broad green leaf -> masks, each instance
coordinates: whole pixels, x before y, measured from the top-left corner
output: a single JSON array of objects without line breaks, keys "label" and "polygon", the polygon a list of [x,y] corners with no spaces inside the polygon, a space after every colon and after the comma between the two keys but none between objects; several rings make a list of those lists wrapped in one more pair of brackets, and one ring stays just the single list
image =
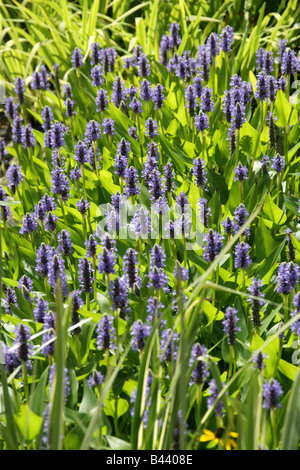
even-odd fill
[{"label": "broad green leaf", "polygon": [[110,435],[106,435],[105,438],[107,440],[109,447],[115,451],[126,450],[131,450],[131,446],[129,442],[123,440]]},{"label": "broad green leaf", "polygon": [[43,421],[43,418],[35,414],[34,412],[30,410],[29,406],[25,403],[26,404],[22,404],[20,410],[16,414],[14,418],[17,426],[25,441],[30,442],[37,437],[41,429]]},{"label": "broad green leaf", "polygon": [[114,417],[119,418],[129,409],[129,405],[128,401],[122,398],[112,398],[108,397],[105,403],[104,408],[104,412],[106,415]]},{"label": "broad green leaf", "polygon": [[255,243],[256,251],[257,261],[261,261],[263,259],[268,257],[275,247],[276,245],[274,241],[270,231],[266,226],[262,217],[260,217],[257,227],[256,234],[256,245]]},{"label": "broad green leaf", "polygon": [[262,213],[265,219],[265,222],[267,222],[266,218],[267,219],[277,225],[281,225],[285,224],[286,220],[286,215],[281,208],[280,208],[275,204],[270,195],[271,194],[267,194],[264,206],[262,210]]},{"label": "broad green leaf", "polygon": [[284,249],[286,242],[284,241],[276,247],[267,258],[266,260],[262,262],[259,268],[257,269],[256,276],[261,279],[266,284],[270,282],[271,278],[276,267],[282,251]]},{"label": "broad green leaf", "polygon": [[277,127],[284,127],[291,126],[297,123],[298,119],[297,113],[296,109],[292,106],[282,90],[278,90],[274,104],[274,112],[277,118],[276,123]]}]

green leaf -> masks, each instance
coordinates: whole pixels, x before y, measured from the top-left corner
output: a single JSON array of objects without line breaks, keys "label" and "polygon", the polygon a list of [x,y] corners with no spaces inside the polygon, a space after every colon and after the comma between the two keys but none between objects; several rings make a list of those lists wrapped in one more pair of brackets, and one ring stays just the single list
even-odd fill
[{"label": "green leaf", "polygon": [[248,391],[244,402],[244,406],[240,415],[238,431],[239,431],[239,448],[245,450],[258,450],[259,440],[259,435],[260,425],[259,427],[261,404],[261,392],[258,379],[258,373],[252,373],[247,384]]},{"label": "green leaf", "polygon": [[276,123],[277,127],[284,127],[291,126],[297,123],[298,119],[297,112],[290,103],[283,91],[279,89],[277,92],[276,98],[274,104],[274,111],[277,118]]},{"label": "green leaf", "polygon": [[[262,214],[264,218],[269,220],[270,221],[274,223],[272,224],[267,224],[271,226],[268,228],[273,228],[273,224],[280,225],[281,225],[285,224],[286,220],[286,214],[275,204],[270,195],[271,194],[267,194],[264,206],[262,210]],[[265,222],[267,222],[266,219]]]},{"label": "green leaf", "polygon": [[256,245],[255,243],[257,260],[260,262],[263,259],[268,257],[275,247],[276,245],[274,241],[270,231],[266,226],[262,217],[260,217],[258,223],[256,233]]},{"label": "green leaf", "polygon": [[131,446],[130,443],[115,437],[110,435],[106,435],[105,437],[108,443],[109,447],[113,449],[114,451],[127,450],[131,450]]},{"label": "green leaf", "polygon": [[299,370],[299,367],[295,366],[295,365],[288,362],[282,359],[280,359],[278,367],[278,369],[280,372],[291,380],[294,381]]},{"label": "green leaf", "polygon": [[145,23],[144,18],[140,17],[139,18],[135,18],[136,29],[136,33],[139,46],[140,44],[145,52],[146,49],[146,38]]},{"label": "green leaf", "polygon": [[84,380],[83,383],[83,396],[80,404],[79,411],[79,412],[84,413],[88,413],[97,406],[98,400],[95,394],[91,388],[88,385],[86,380]]},{"label": "green leaf", "polygon": [[121,416],[126,413],[126,412],[129,408],[129,404],[127,400],[122,398],[108,398],[105,403],[104,408],[104,412],[106,415],[119,418]]},{"label": "green leaf", "polygon": [[43,418],[37,415],[32,411],[30,409],[27,403],[21,405],[20,409],[14,418],[17,426],[25,441],[30,442],[37,437],[40,431],[43,422]]},{"label": "green leaf", "polygon": [[36,386],[33,394],[31,400],[31,408],[33,412],[40,416],[42,416],[46,406],[47,394],[47,385],[49,370],[48,366],[43,372],[39,378],[39,380]]},{"label": "green leaf", "polygon": [[286,408],[282,430],[281,450],[298,450],[299,446],[300,415],[300,396],[299,392],[300,384],[300,372],[298,367],[298,369],[296,378],[291,389],[288,402]]},{"label": "green leaf", "polygon": [[256,275],[259,278],[265,283],[269,283],[272,276],[278,260],[283,249],[284,249],[286,242],[284,241],[276,247],[258,269]]}]

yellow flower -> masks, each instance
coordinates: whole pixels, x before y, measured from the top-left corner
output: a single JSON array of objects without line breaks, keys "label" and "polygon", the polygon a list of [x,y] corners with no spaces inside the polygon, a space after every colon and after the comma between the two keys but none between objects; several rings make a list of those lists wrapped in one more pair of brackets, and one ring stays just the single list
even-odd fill
[{"label": "yellow flower", "polygon": [[[215,432],[211,431],[207,429],[204,429],[203,434],[199,437],[200,442],[206,442],[211,441],[211,442],[215,441],[214,444],[216,445],[220,444],[224,447],[224,442],[223,437],[225,429],[224,427],[218,427]],[[226,437],[225,448],[226,450],[230,450],[233,448],[237,448],[237,443],[232,439],[238,437],[238,433],[232,431],[228,433]]]}]

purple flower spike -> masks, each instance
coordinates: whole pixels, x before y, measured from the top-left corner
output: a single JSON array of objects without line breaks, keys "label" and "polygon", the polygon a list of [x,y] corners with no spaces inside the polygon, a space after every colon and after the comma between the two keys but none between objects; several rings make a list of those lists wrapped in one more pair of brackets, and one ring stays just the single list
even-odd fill
[{"label": "purple flower spike", "polygon": [[146,79],[143,79],[140,84],[140,99],[147,102],[151,101],[152,97],[152,93],[151,82]]},{"label": "purple flower spike", "polygon": [[147,136],[151,139],[154,139],[156,135],[157,136],[159,135],[158,132],[158,125],[156,121],[150,117],[145,122],[145,132]]},{"label": "purple flower spike", "polygon": [[207,114],[201,110],[200,110],[199,114],[195,116],[195,127],[198,132],[203,132],[204,130],[209,128],[209,122]]},{"label": "purple flower spike", "polygon": [[72,99],[68,98],[64,101],[64,105],[66,108],[66,116],[70,118],[73,116],[75,116],[77,113],[75,106],[75,102]]},{"label": "purple flower spike", "polygon": [[131,166],[127,168],[126,167],[124,175],[125,179],[125,193],[128,197],[133,196],[137,194],[139,194],[140,190],[138,183],[138,173],[135,167]]},{"label": "purple flower spike", "polygon": [[256,88],[254,96],[258,101],[262,101],[266,100],[269,96],[269,90],[267,76],[264,72],[260,72],[257,77]]},{"label": "purple flower spike", "polygon": [[53,232],[55,230],[56,226],[56,222],[58,219],[58,218],[55,213],[49,212],[48,212],[44,220],[45,225],[45,229]]},{"label": "purple flower spike", "polygon": [[[213,378],[209,383],[209,395],[207,401],[207,403],[208,409],[212,407],[215,403],[220,392],[220,390],[219,390],[216,382]],[[223,401],[219,399],[217,404],[216,404],[214,409],[216,416],[221,416],[223,411],[224,405]]]},{"label": "purple flower spike", "polygon": [[87,201],[82,197],[76,204],[76,206],[79,211],[84,217],[87,212],[88,212],[90,205],[89,201]]},{"label": "purple flower spike", "polygon": [[5,103],[5,113],[8,118],[12,120],[17,117],[18,113],[18,108],[19,104],[14,102],[14,98],[10,96],[6,98]]},{"label": "purple flower spike", "polygon": [[22,226],[19,232],[19,233],[23,234],[26,233],[28,234],[32,232],[37,231],[38,227],[36,220],[33,214],[27,213],[23,216]]},{"label": "purple flower spike", "polygon": [[193,165],[194,165],[191,171],[195,179],[195,182],[198,187],[206,188],[207,182],[207,172],[205,166],[205,160],[198,157],[193,160]]},{"label": "purple flower spike", "polygon": [[222,29],[222,30],[219,36],[219,45],[220,49],[226,53],[231,51],[232,49],[232,44],[234,40],[234,29],[230,26],[229,25]]},{"label": "purple flower spike", "polygon": [[223,241],[222,243],[223,236],[216,231],[211,230],[213,229],[209,229],[208,234],[207,232],[204,236],[203,257],[203,258],[207,260],[208,262],[212,262],[219,254],[223,247]]},{"label": "purple flower spike", "polygon": [[214,103],[212,99],[213,92],[212,89],[207,86],[203,88],[201,95],[201,110],[206,113],[208,112],[212,112],[214,109]]},{"label": "purple flower spike", "polygon": [[113,92],[111,98],[112,101],[116,107],[119,107],[121,102],[124,101],[126,102],[126,92],[124,83],[119,76],[116,76],[113,83]]},{"label": "purple flower spike", "polygon": [[165,88],[164,87],[163,85],[159,84],[158,84],[154,86],[152,93],[152,100],[154,104],[154,109],[158,109],[162,108],[163,104],[164,104],[165,96],[163,93]]},{"label": "purple flower spike", "polygon": [[134,97],[132,101],[130,102],[129,106],[135,114],[137,114],[141,113],[143,109],[142,106],[142,102],[135,97]]},{"label": "purple flower spike", "polygon": [[103,248],[102,253],[99,254],[98,261],[98,267],[99,273],[109,274],[114,273],[115,273],[115,257],[114,253],[106,248]]},{"label": "purple flower spike", "polygon": [[282,56],[281,67],[281,71],[282,75],[287,75],[296,74],[299,72],[300,68],[300,64],[299,59],[296,54],[295,51],[290,49],[291,48],[286,48],[283,53]]},{"label": "purple flower spike", "polygon": [[248,252],[251,248],[249,244],[245,242],[240,242],[236,245],[235,250],[235,268],[247,269],[248,267],[252,262],[252,261],[248,253]]},{"label": "purple flower spike", "polygon": [[25,84],[24,80],[21,77],[17,77],[14,82],[15,87],[14,90],[18,98],[20,104],[23,104],[25,101]]},{"label": "purple flower spike", "polygon": [[195,87],[192,85],[188,85],[185,90],[185,106],[188,110],[190,116],[193,117],[195,116],[196,112],[197,102],[196,100],[197,96]]},{"label": "purple flower spike", "polygon": [[227,336],[229,345],[233,346],[236,342],[236,333],[242,329],[237,325],[238,320],[237,311],[236,309],[231,307],[227,307],[224,316],[223,323],[223,327],[224,331]]},{"label": "purple flower spike", "polygon": [[69,197],[70,184],[68,179],[64,171],[59,167],[52,169],[51,176],[51,181],[52,185],[51,187],[51,191],[53,194],[57,194],[61,196],[63,201],[66,201]]},{"label": "purple flower spike", "polygon": [[53,250],[48,252],[48,280],[50,285],[55,292],[57,286],[58,277],[61,281],[61,286],[62,292],[65,297],[68,295],[68,286],[65,272],[64,261],[58,251]]},{"label": "purple flower spike", "polygon": [[86,125],[85,134],[85,138],[88,144],[89,144],[96,141],[101,138],[101,135],[100,126],[98,122],[94,120],[90,120]]},{"label": "purple flower spike", "polygon": [[80,67],[84,65],[83,60],[83,56],[82,51],[78,48],[76,47],[73,51],[71,58],[72,66],[74,69],[78,69]]},{"label": "purple flower spike", "polygon": [[17,308],[18,308],[18,304],[16,294],[13,288],[7,287],[5,290],[4,304],[5,308],[5,312],[9,314],[12,314],[11,305],[13,305]]},{"label": "purple flower spike", "polygon": [[117,276],[110,282],[109,289],[109,295],[112,302],[112,309],[115,313],[115,311],[119,310],[119,314],[120,318],[125,319],[129,304],[128,293],[128,286],[127,281],[125,278]]},{"label": "purple flower spike", "polygon": [[240,181],[240,182],[246,179],[248,179],[248,168],[245,166],[244,166],[239,162],[237,166],[234,170],[235,175],[234,180],[235,181]]},{"label": "purple flower spike", "polygon": [[222,223],[223,228],[225,233],[229,236],[231,236],[233,234],[234,226],[234,222],[228,215],[225,220]]},{"label": "purple flower spike", "polygon": [[145,54],[141,54],[138,59],[137,63],[138,67],[138,72],[139,76],[144,77],[148,77],[150,74],[151,73],[149,60]]},{"label": "purple flower spike", "polygon": [[101,89],[101,88],[97,90],[96,101],[96,109],[98,112],[102,112],[105,111],[109,103],[107,93],[105,89]]},{"label": "purple flower spike", "polygon": [[123,265],[124,275],[130,288],[133,288],[135,284],[139,287],[141,286],[141,278],[139,273],[138,260],[138,254],[134,249],[130,248],[128,248],[124,256],[123,261]]},{"label": "purple flower spike", "polygon": [[89,377],[87,382],[89,387],[91,388],[95,387],[99,387],[103,382],[104,381],[104,377],[102,373],[98,371],[94,371],[90,377]]},{"label": "purple flower spike", "polygon": [[281,386],[279,382],[275,379],[271,378],[268,382],[267,380],[263,385],[263,400],[264,398],[263,407],[264,408],[273,410],[282,406],[280,402],[280,398],[283,393],[282,387]]},{"label": "purple flower spike", "polygon": [[12,189],[13,193],[23,180],[23,176],[20,165],[15,164],[11,164],[13,165],[10,165],[6,173],[6,175],[8,182],[8,186]]},{"label": "purple flower spike", "polygon": [[20,362],[25,363],[29,360],[33,350],[32,346],[29,341],[31,336],[30,328],[22,323],[19,323],[16,328],[16,339],[15,344],[19,345],[18,346],[17,352],[17,356]]},{"label": "purple flower spike", "polygon": [[203,345],[197,343],[192,346],[190,361],[190,366],[194,365],[193,366],[193,370],[191,376],[191,384],[195,384],[200,385],[206,382],[206,381],[209,376],[209,372],[207,364],[202,360],[208,356],[208,352],[207,348]]},{"label": "purple flower spike", "polygon": [[86,293],[91,293],[93,290],[94,277],[93,272],[93,268],[91,262],[87,259],[89,258],[84,257],[79,260],[78,267],[78,273],[79,281],[81,289],[81,292]]},{"label": "purple flower spike", "polygon": [[97,336],[97,345],[98,349],[108,350],[111,349],[116,349],[116,331],[113,325],[113,319],[112,315],[104,314],[98,324],[96,328]]},{"label": "purple flower spike", "polygon": [[168,277],[167,275],[162,268],[157,268],[155,265],[154,268],[150,271],[148,275],[149,279],[148,287],[151,288],[151,287],[156,291],[161,290],[159,289],[167,290],[168,288]]},{"label": "purple flower spike", "polygon": [[100,87],[101,84],[102,86],[105,82],[105,81],[102,74],[102,67],[99,65],[95,65],[91,70],[91,79],[92,86],[94,86],[96,88]]},{"label": "purple flower spike", "polygon": [[296,286],[299,280],[300,273],[300,269],[298,265],[292,261],[288,262],[281,262],[278,268],[277,283],[277,293],[286,295],[289,294]]},{"label": "purple flower spike", "polygon": [[46,301],[41,297],[40,296],[37,300],[36,305],[33,310],[34,316],[35,321],[40,323],[44,323],[44,319],[46,314],[48,313],[49,303]]},{"label": "purple flower spike", "polygon": [[[246,221],[246,220],[249,215],[249,214],[244,204],[241,204],[235,209],[234,214],[234,218],[235,224],[234,233],[237,233],[238,231],[243,225]],[[250,231],[249,227],[247,227],[243,234],[247,237],[250,235]]]},{"label": "purple flower spike", "polygon": [[[248,289],[249,293],[254,297],[258,297],[256,298],[252,298],[252,297],[247,299],[250,304],[251,304],[252,318],[253,327],[255,328],[261,326],[260,309],[264,304],[265,303],[263,299],[264,295],[261,291],[260,287],[261,287],[262,283],[263,282],[259,279],[254,278],[251,284]],[[261,298],[261,300],[258,299]]]},{"label": "purple flower spike", "polygon": [[144,325],[141,321],[142,320],[138,320],[133,323],[133,324],[131,328],[132,342],[131,342],[133,350],[136,351],[143,351],[144,348],[146,344],[146,338],[150,335],[151,329],[152,328],[148,325]]},{"label": "purple flower spike", "polygon": [[275,170],[278,173],[280,173],[284,171],[285,165],[285,158],[278,153],[272,158],[272,163],[271,168]]},{"label": "purple flower spike", "polygon": [[115,129],[114,127],[115,123],[113,119],[109,118],[104,118],[102,122],[103,134],[112,135],[116,134],[115,133]]},{"label": "purple flower spike", "polygon": [[60,149],[60,148],[65,146],[64,134],[67,130],[67,128],[60,122],[56,122],[52,123],[49,131],[50,145],[52,149]]}]

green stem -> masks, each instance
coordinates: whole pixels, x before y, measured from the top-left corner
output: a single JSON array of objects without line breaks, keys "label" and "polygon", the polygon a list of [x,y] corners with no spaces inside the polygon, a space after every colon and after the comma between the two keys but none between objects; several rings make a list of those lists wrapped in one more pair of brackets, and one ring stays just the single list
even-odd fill
[{"label": "green stem", "polygon": [[25,362],[23,362],[22,365],[23,380],[25,396],[25,400],[28,405],[29,403],[30,398],[28,382],[27,367]]},{"label": "green stem", "polygon": [[240,187],[241,199],[241,203],[243,203],[244,196],[243,195],[243,181],[238,182],[240,183]]},{"label": "green stem", "polygon": [[196,420],[197,426],[198,426],[201,420],[201,412],[202,394],[202,390],[203,384],[199,384],[198,386],[197,384],[196,402]]},{"label": "green stem", "polygon": [[83,230],[84,240],[87,240],[87,230],[86,219],[83,215],[82,222],[83,220]]},{"label": "green stem", "polygon": [[273,407],[270,411],[270,415],[272,431],[273,449],[274,450],[276,450],[277,446],[277,432],[276,421],[275,410]]},{"label": "green stem", "polygon": [[204,161],[205,159],[205,131],[203,131],[201,132],[202,140],[202,157]]},{"label": "green stem", "polygon": [[288,174],[290,163],[288,156],[288,126],[285,126],[284,133],[284,151],[286,170],[287,168],[286,177],[286,195],[288,195],[288,182],[289,176]]},{"label": "green stem", "polygon": [[284,323],[287,323],[289,318],[288,303],[288,295],[284,294],[286,295],[283,295],[284,312]]},{"label": "green stem", "polygon": [[84,164],[81,164],[81,170],[83,181],[83,188],[84,196],[85,200],[89,200],[87,199],[86,186],[86,180],[85,173]]},{"label": "green stem", "polygon": [[231,345],[229,345],[229,363],[228,380],[232,375],[234,367],[234,355],[235,357],[234,351],[234,347]]},{"label": "green stem", "polygon": [[64,222],[66,227],[67,227],[66,214],[65,216],[64,205],[62,200],[62,196],[60,194],[59,196],[59,200],[62,213]]},{"label": "green stem", "polygon": [[97,176],[99,177],[98,167],[97,154],[97,144],[95,140],[93,143],[94,153],[95,169]]},{"label": "green stem", "polygon": [[97,273],[96,262],[96,258],[95,254],[92,258],[92,261],[94,273],[94,297],[95,303],[97,300]]},{"label": "green stem", "polygon": [[73,289],[76,289],[76,282],[71,262],[70,258],[68,255],[67,260],[68,264],[70,273],[71,275],[73,285]]},{"label": "green stem", "polygon": [[225,58],[225,90],[229,89],[228,88],[228,84],[229,68],[229,61],[228,54],[224,52]]},{"label": "green stem", "polygon": [[277,207],[279,203],[280,194],[281,180],[281,174],[279,171],[277,174],[277,189],[276,202]]},{"label": "green stem", "polygon": [[242,269],[242,289],[244,293],[245,290],[245,269]]}]

